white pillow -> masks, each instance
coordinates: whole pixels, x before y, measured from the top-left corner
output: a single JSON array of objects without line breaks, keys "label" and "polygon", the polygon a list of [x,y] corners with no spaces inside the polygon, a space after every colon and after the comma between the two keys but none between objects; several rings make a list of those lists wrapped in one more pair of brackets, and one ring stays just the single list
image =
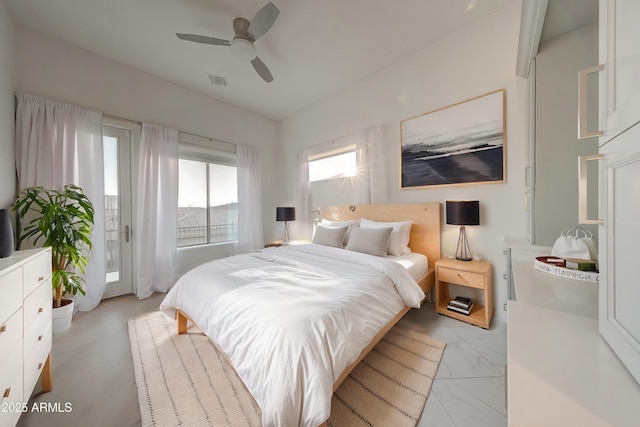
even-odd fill
[{"label": "white pillow", "polygon": [[344,245],[348,244],[351,229],[358,226],[359,220],[332,221],[326,219],[322,219],[320,223],[322,226],[333,228],[348,227],[344,239]]},{"label": "white pillow", "polygon": [[410,232],[413,221],[385,222],[379,222],[362,218],[360,221],[360,228],[383,228],[392,227],[393,229],[390,238],[387,253],[391,255],[398,256],[412,252],[408,246],[410,236]]},{"label": "white pillow", "polygon": [[318,224],[316,227],[315,233],[313,237],[312,243],[328,246],[343,248],[343,244],[346,232],[349,227],[326,227],[322,225]]},{"label": "white pillow", "polygon": [[386,256],[390,236],[393,229],[391,227],[385,228],[364,228],[356,227],[351,230],[349,242],[346,247],[347,250],[356,251],[382,257]]}]

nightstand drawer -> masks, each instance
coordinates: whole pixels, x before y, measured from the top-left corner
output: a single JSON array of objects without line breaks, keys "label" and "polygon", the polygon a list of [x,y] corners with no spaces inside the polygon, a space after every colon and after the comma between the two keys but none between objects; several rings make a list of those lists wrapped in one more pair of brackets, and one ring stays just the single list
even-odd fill
[{"label": "nightstand drawer", "polygon": [[441,281],[453,284],[457,284],[469,287],[481,289],[485,289],[485,276],[482,274],[463,271],[439,267],[437,271],[437,277],[439,281]]}]

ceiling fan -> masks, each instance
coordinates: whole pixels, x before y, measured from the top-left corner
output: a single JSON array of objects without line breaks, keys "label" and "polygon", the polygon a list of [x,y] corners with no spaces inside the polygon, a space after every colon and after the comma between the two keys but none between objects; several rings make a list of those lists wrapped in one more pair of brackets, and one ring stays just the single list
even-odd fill
[{"label": "ceiling fan", "polygon": [[264,63],[257,55],[254,42],[265,34],[273,25],[280,12],[279,10],[273,3],[269,2],[262,8],[258,11],[251,22],[243,18],[239,17],[234,19],[233,24],[235,35],[231,41],[227,40],[199,35],[176,33],[177,37],[184,40],[212,45],[230,46],[232,54],[242,60],[250,61],[257,73],[268,83],[273,82],[273,77],[267,66]]}]

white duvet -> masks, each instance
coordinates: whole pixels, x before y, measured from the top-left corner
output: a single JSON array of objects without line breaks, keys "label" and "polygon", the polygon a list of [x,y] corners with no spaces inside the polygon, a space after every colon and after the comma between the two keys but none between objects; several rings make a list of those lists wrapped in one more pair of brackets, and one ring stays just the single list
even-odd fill
[{"label": "white duvet", "polygon": [[185,312],[229,358],[261,409],[263,426],[318,426],[329,417],[334,383],[380,330],[405,306],[418,307],[425,294],[402,266],[393,261],[347,250],[311,244],[267,249],[260,252],[236,256],[203,264],[181,277],[162,302],[160,309],[173,318],[176,308]]}]

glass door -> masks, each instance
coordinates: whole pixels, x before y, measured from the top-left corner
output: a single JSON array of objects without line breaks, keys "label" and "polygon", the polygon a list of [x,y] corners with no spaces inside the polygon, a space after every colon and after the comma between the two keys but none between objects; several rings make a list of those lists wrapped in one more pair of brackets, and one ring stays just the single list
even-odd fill
[{"label": "glass door", "polygon": [[103,125],[104,166],[105,180],[105,221],[106,243],[106,262],[107,268],[106,279],[107,287],[102,299],[133,293],[132,254],[132,240],[131,229],[132,219],[131,196],[131,157],[132,135],[130,130],[113,126]]}]

